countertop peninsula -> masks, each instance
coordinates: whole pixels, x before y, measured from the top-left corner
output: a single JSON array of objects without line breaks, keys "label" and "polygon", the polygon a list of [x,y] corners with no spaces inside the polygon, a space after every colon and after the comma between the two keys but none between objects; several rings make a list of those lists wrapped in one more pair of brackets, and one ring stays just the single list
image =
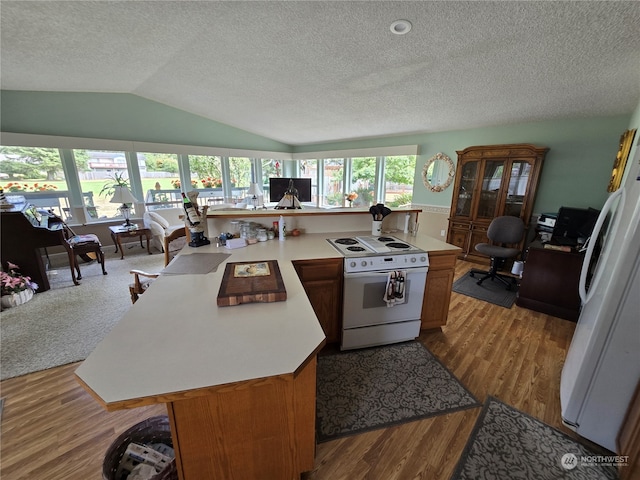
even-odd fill
[{"label": "countertop peninsula", "polygon": [[[304,259],[336,258],[341,256],[325,239],[340,236],[371,234],[363,231],[303,235],[280,241],[276,239],[232,250],[212,245],[196,248],[187,247],[179,254],[224,253],[232,254],[214,272],[204,275],[162,275],[123,317],[107,336],[78,368],[75,373],[108,410],[158,403],[158,397],[169,399],[184,392],[235,382],[293,372],[314,352],[323,345],[324,335],[291,262]],[[287,293],[287,300],[283,302],[247,304],[229,307],[217,307],[216,300],[226,262],[251,262],[274,259],[278,261]],[[451,251],[457,248],[439,240],[424,236],[410,237],[402,233],[393,234],[431,253]]]},{"label": "countertop peninsula", "polygon": [[[313,469],[315,456],[316,356],[326,341],[324,332],[292,262],[306,260],[341,260],[341,255],[325,239],[371,233],[342,231],[334,233],[308,233],[281,241],[276,239],[232,250],[212,245],[197,248],[185,247],[174,262],[185,256],[207,253],[231,253],[211,274],[161,274],[76,371],[77,378],[106,410],[115,410],[159,403],[166,403],[179,480],[229,479],[300,478],[301,473]],[[277,259],[287,293],[286,301],[218,307],[216,300],[227,262],[256,262]],[[459,249],[442,241],[423,236],[410,237],[393,232],[397,236],[427,251],[434,267],[428,276],[423,311],[426,303],[438,322],[442,315],[427,297],[440,299],[446,320],[452,275],[448,273]],[[431,327],[432,319],[426,314],[421,325]]]}]

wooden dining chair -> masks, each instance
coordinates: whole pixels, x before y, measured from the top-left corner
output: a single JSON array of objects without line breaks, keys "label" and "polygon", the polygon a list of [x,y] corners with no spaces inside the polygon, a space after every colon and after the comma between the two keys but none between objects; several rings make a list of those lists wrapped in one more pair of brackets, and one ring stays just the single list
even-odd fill
[{"label": "wooden dining chair", "polygon": [[159,277],[159,273],[149,273],[139,270],[131,270],[130,273],[134,275],[134,282],[129,285],[129,290],[131,298],[132,303],[135,304],[139,297],[139,296],[143,294],[151,284],[155,278]]},{"label": "wooden dining chair", "polygon": [[82,278],[78,260],[78,255],[85,260],[95,258],[101,265],[103,275],[108,275],[105,266],[105,258],[101,243],[95,234],[76,235],[65,223],[65,232],[66,242],[64,242],[64,246],[67,251],[68,255],[72,278],[74,284],[79,285]]}]

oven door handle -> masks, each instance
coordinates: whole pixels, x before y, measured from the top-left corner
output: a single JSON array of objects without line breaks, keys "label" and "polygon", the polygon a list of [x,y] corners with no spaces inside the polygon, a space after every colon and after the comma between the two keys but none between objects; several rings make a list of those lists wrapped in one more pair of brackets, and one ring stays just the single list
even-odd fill
[{"label": "oven door handle", "polygon": [[393,269],[385,271],[361,272],[344,273],[344,278],[370,277],[375,276],[383,277],[387,278],[390,272],[398,270],[402,271],[406,271],[407,275],[425,273],[428,271],[428,267],[419,267],[417,268],[404,268]]}]

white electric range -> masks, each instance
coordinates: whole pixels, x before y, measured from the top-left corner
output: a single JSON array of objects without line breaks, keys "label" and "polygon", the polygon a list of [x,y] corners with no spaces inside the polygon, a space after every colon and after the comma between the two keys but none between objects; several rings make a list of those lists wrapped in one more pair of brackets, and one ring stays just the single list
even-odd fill
[{"label": "white electric range", "polygon": [[341,349],[345,350],[400,342],[414,339],[419,335],[423,300],[429,261],[427,253],[420,249],[404,241],[389,235],[334,238],[328,240],[344,257],[343,327]]}]

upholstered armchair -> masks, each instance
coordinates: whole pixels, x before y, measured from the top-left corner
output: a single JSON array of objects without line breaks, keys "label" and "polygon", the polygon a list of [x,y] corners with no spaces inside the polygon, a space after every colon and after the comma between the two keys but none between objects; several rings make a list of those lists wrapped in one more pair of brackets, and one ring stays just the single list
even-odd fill
[{"label": "upholstered armchair", "polygon": [[170,250],[169,245],[175,240],[186,236],[185,224],[181,217],[184,215],[184,209],[175,207],[177,208],[164,208],[146,211],[143,216],[143,220],[145,227],[150,229],[152,233],[152,238],[151,242],[153,246],[164,253],[165,257],[165,265],[169,263],[170,257],[169,252]]},{"label": "upholstered armchair", "polygon": [[[167,265],[171,259],[170,251],[175,250],[179,250],[189,239],[188,233],[183,218],[185,213],[183,208],[163,208],[146,211],[143,216],[144,225],[152,231],[152,245],[164,253],[165,259],[165,265]],[[204,227],[204,233],[208,238],[208,231],[206,221]],[[175,246],[171,243],[178,239],[183,239],[178,246],[176,241]],[[206,211],[203,206],[204,213],[206,216]]]}]

